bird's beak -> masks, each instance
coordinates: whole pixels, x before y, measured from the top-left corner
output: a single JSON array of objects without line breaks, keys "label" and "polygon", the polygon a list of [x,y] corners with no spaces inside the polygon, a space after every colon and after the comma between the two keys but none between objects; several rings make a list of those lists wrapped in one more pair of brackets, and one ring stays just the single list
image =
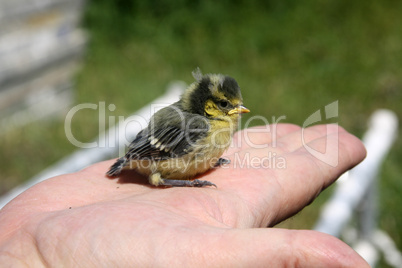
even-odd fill
[{"label": "bird's beak", "polygon": [[239,106],[238,106],[228,112],[229,115],[236,114],[247,113],[251,111],[245,107],[241,105]]}]

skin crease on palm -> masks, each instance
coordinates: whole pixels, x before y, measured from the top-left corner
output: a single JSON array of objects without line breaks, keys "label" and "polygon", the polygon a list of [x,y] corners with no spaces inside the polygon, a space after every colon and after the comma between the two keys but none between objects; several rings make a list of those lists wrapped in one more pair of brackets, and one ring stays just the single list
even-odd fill
[{"label": "skin crease on palm", "polygon": [[[106,178],[105,173],[114,160],[97,163],[81,171],[52,178],[31,188],[12,201],[0,211],[0,263],[6,267],[40,267],[44,266],[87,267],[175,267],[179,266],[190,267],[218,266],[233,267],[368,267],[367,263],[351,248],[335,237],[309,230],[291,230],[259,227],[273,226],[297,213],[343,173],[363,160],[366,153],[361,141],[336,125],[317,125],[304,130],[304,139],[310,147],[322,152],[328,140],[339,138],[339,156],[334,153],[333,157],[339,157],[338,165],[333,167],[317,159],[309,153],[302,144],[300,127],[288,124],[278,124],[275,131],[267,132],[265,127],[257,127],[236,133],[231,147],[223,156],[233,161],[228,166],[217,168],[197,177],[215,183],[217,187],[196,188],[156,188],[149,185],[146,178],[138,175],[132,170],[124,171],[118,179]],[[263,167],[234,167],[235,157],[248,154],[252,157],[265,157],[270,152],[286,159],[286,168],[279,169]],[[246,137],[254,144],[267,144],[266,148],[254,148],[245,142]]]}]

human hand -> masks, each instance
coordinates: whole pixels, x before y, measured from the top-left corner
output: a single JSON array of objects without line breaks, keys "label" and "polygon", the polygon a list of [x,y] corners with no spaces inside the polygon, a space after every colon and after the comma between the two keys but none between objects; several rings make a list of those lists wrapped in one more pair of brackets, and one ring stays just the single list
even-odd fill
[{"label": "human hand", "polygon": [[[327,143],[339,138],[339,164],[333,167],[317,159],[306,150],[302,143],[300,127],[286,124],[278,124],[275,131],[263,132],[264,127],[254,128],[239,132],[234,137],[234,144],[224,156],[233,162],[226,166],[217,168],[198,177],[215,183],[218,188],[157,188],[149,186],[147,179],[130,170],[124,171],[119,179],[110,179],[104,175],[114,160],[97,163],[81,171],[52,178],[29,189],[12,201],[0,211],[0,263],[6,266],[25,266],[110,267],[177,266],[195,267],[214,266],[328,267],[368,267],[367,263],[352,249],[337,238],[316,231],[267,228],[257,228],[272,226],[295,214],[306,206],[326,187],[332,183],[344,172],[360,162],[365,157],[365,149],[358,139],[334,125],[320,125],[305,129],[304,140],[310,147],[322,152]],[[285,168],[259,166],[258,160],[269,155],[285,160]],[[254,145],[268,144],[266,148],[256,148],[244,142],[247,137]],[[242,168],[237,160],[256,159],[254,164],[244,162]],[[335,152],[330,157],[338,157]]]}]

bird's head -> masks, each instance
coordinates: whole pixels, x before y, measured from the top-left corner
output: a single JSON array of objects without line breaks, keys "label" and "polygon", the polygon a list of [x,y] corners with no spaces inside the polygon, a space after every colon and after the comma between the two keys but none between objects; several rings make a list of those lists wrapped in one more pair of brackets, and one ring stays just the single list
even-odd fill
[{"label": "bird's head", "polygon": [[189,87],[183,95],[181,101],[183,109],[188,112],[201,115],[211,119],[226,120],[230,119],[233,120],[237,120],[240,114],[251,112],[243,106],[240,88],[237,82],[231,77],[218,74],[210,74],[202,75],[198,69],[197,72],[192,74],[198,80],[189,86]]}]

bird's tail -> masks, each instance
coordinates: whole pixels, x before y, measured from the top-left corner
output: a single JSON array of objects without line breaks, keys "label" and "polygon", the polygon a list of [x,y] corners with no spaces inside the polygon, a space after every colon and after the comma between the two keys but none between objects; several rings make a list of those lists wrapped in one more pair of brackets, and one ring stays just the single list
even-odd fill
[{"label": "bird's tail", "polygon": [[125,157],[121,157],[111,166],[109,170],[106,174],[109,176],[115,176],[119,175],[124,167],[125,167],[127,160]]}]

